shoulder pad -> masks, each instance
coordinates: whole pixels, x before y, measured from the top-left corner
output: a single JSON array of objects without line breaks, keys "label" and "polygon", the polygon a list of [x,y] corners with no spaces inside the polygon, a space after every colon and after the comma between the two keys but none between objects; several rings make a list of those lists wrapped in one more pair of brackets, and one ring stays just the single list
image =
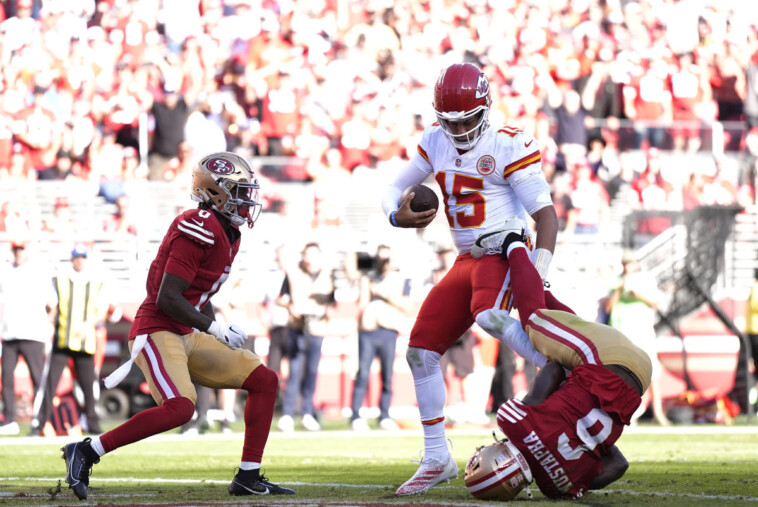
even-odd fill
[{"label": "shoulder pad", "polygon": [[210,216],[201,216],[198,209],[185,213],[177,220],[176,224],[177,230],[189,238],[207,248],[212,247],[215,243],[215,235],[210,229],[215,218],[211,213]]}]

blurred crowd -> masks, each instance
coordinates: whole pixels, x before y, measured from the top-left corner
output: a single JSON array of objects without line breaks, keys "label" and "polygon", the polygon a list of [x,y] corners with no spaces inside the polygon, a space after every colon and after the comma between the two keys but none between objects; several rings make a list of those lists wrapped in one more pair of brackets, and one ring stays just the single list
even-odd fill
[{"label": "blurred crowd", "polygon": [[[332,1],[208,0],[108,0],[5,0],[0,11],[0,180],[83,180],[98,184],[102,198],[111,203],[124,193],[124,182],[146,180],[187,182],[194,157],[223,148],[249,156],[289,157],[261,172],[269,179],[312,181],[329,198],[328,189],[357,175],[396,165],[412,153],[424,126],[432,121],[431,90],[439,70],[454,60],[480,64],[491,80],[493,99],[490,124],[509,124],[532,132],[542,147],[544,169],[553,184],[568,229],[579,232],[593,231],[618,192],[636,208],[681,209],[700,204],[750,203],[755,201],[755,156],[758,151],[758,7],[751,2],[718,2],[714,0],[591,0],[536,2],[523,0]],[[700,169],[656,162],[660,151],[682,153],[714,152],[714,159]],[[747,154],[739,164],[729,153]]]}]

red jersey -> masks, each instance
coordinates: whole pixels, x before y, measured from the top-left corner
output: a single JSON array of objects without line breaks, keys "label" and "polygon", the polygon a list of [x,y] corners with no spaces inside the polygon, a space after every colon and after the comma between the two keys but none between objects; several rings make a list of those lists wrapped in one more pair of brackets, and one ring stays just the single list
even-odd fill
[{"label": "red jersey", "polygon": [[527,461],[540,491],[549,498],[572,497],[581,497],[588,488],[590,483],[601,471],[601,459],[621,435],[624,426],[639,405],[641,397],[616,374],[602,366],[586,364],[575,368],[567,380],[549,398],[539,405],[525,405],[517,399],[511,399],[499,408],[497,418],[499,427],[522,453]]},{"label": "red jersey", "polygon": [[156,305],[157,296],[164,273],[171,273],[191,283],[183,295],[196,309],[201,310],[227,279],[234,259],[237,255],[240,243],[239,235],[231,244],[218,217],[211,211],[203,209],[195,209],[184,212],[174,220],[161,244],[156,257],[152,263],[147,278],[147,295],[137,312],[129,334],[129,339],[134,339],[137,335],[159,331],[168,331],[181,335],[190,333],[192,328],[177,322],[162,312]]}]

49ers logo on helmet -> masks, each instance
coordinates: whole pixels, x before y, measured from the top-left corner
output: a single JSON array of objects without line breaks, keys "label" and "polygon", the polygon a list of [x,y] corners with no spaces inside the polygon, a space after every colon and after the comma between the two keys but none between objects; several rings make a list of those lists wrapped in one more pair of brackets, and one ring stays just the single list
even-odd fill
[{"label": "49ers logo on helmet", "polygon": [[487,77],[482,72],[479,76],[476,88],[475,98],[479,99],[487,96],[489,92],[489,83]]},{"label": "49ers logo on helmet", "polygon": [[222,175],[226,175],[234,173],[234,167],[232,163],[227,160],[220,158],[214,158],[208,161],[206,165],[210,171],[216,174]]}]

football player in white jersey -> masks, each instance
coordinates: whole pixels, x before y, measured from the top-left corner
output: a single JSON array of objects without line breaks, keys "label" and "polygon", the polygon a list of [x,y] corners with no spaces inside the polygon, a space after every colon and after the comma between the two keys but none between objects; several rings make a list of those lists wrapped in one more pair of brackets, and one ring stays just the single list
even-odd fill
[{"label": "football player in white jersey", "polygon": [[[425,492],[434,485],[457,477],[458,469],[447,448],[443,413],[447,391],[439,364],[440,356],[475,322],[492,335],[502,340],[512,319],[507,316],[512,304],[508,263],[500,257],[500,250],[496,248],[477,260],[469,254],[477,238],[501,229],[507,217],[517,216],[524,220],[530,215],[536,223],[536,245],[531,257],[541,276],[545,279],[555,246],[558,224],[548,185],[542,172],[539,146],[533,137],[519,129],[511,127],[491,128],[487,120],[491,99],[488,79],[477,66],[467,63],[452,65],[442,71],[435,85],[433,104],[438,121],[425,129],[416,154],[399,173],[386,192],[382,202],[384,211],[393,227],[425,228],[437,216],[435,211],[414,212],[409,208],[413,193],[400,203],[401,193],[411,185],[422,183],[431,174],[442,190],[444,212],[459,254],[451,270],[430,292],[420,310],[410,337],[407,359],[412,372],[424,435],[424,456],[416,473],[396,491],[396,495],[401,496]],[[515,352],[541,366],[545,364],[545,358],[531,346]],[[564,309],[547,291],[548,308]]]}]

